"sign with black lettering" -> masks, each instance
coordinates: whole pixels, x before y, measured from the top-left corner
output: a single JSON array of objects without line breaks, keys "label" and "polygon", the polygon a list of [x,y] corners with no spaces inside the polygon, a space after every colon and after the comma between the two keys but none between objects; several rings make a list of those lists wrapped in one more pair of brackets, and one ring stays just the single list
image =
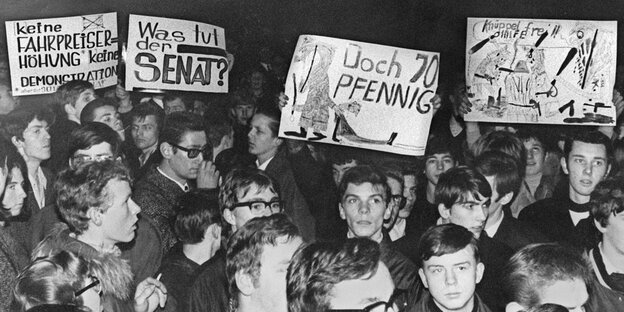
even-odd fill
[{"label": "sign with black lettering", "polygon": [[31,95],[52,93],[56,91],[57,87],[68,81],[75,80],[83,80],[91,82],[96,89],[111,86],[117,84],[117,66],[119,58],[116,12],[101,14],[6,22],[7,43],[13,95]]},{"label": "sign with black lettering", "polygon": [[474,109],[463,118],[469,121],[587,125],[616,125],[616,110],[612,102],[616,68],[617,42],[617,21],[590,21],[484,18],[468,18],[466,56],[466,90]]},{"label": "sign with black lettering", "polygon": [[423,155],[425,148],[432,116],[431,101],[437,88],[440,61],[438,53],[412,50],[320,36],[302,35],[298,41],[288,75],[285,90],[290,102],[282,111],[280,137],[351,146],[406,155]]},{"label": "sign with black lettering", "polygon": [[223,28],[204,23],[175,19],[135,15],[131,14],[129,18],[129,31],[126,64],[126,89],[139,88],[221,93],[228,93],[228,62],[226,58],[225,34]]}]

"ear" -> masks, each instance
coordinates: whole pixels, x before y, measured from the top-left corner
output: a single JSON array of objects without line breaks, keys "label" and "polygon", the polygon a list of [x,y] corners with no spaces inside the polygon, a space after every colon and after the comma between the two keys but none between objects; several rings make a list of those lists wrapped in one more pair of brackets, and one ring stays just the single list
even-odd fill
[{"label": "ear", "polygon": [[450,209],[447,209],[443,203],[441,203],[438,205],[438,209],[440,216],[444,219],[449,219],[450,215]]},{"label": "ear", "polygon": [[524,311],[524,307],[519,304],[516,302],[511,302],[509,303],[508,303],[505,309],[505,312],[519,312]]},{"label": "ear", "polygon": [[477,285],[482,279],[485,267],[483,263],[482,262],[478,262],[476,268],[476,279],[475,281]]},{"label": "ear", "polygon": [[597,229],[603,234],[606,232],[607,228],[601,225],[600,222],[594,219],[594,224]]},{"label": "ear", "polygon": [[342,203],[339,203],[339,212],[341,219],[346,220],[346,216]]},{"label": "ear", "polygon": [[173,148],[169,143],[165,142],[164,142],[160,144],[159,148],[162,155],[164,159],[170,159],[173,155]]},{"label": "ear", "polygon": [[499,203],[502,205],[507,205],[511,200],[513,198],[514,192],[510,192],[506,194],[501,198],[500,197]]},{"label": "ear", "polygon": [[612,168],[611,164],[609,164],[606,172],[605,173],[604,178],[605,178],[609,175],[610,171]]},{"label": "ear", "polygon": [[274,144],[275,142],[276,146],[281,146],[283,142],[283,139],[279,138],[281,137],[276,136],[274,139]]},{"label": "ear", "polygon": [[97,208],[91,207],[87,212],[87,216],[89,217],[90,221],[90,223],[92,223],[97,226],[101,226],[102,224],[102,222],[103,214],[101,210]]},{"label": "ear", "polygon": [[67,115],[75,115],[75,111],[76,111],[75,107],[74,107],[70,104],[65,104],[63,107]]},{"label": "ear", "polygon": [[569,173],[567,166],[567,161],[565,157],[566,156],[562,157],[561,156],[560,163],[561,167],[563,171],[567,176]]},{"label": "ear", "polygon": [[236,285],[239,290],[242,294],[246,296],[250,296],[253,292],[255,289],[251,276],[248,274],[243,273],[239,271],[235,273],[235,279]]},{"label": "ear", "polygon": [[23,147],[23,140],[19,140],[16,136],[12,136],[11,139],[12,144],[17,148]]},{"label": "ear", "polygon": [[423,269],[421,267],[418,271],[418,273],[423,284],[427,289],[428,287],[428,282],[425,274]]},{"label": "ear", "polygon": [[226,208],[226,209],[223,210],[223,217],[225,221],[229,224],[233,226],[235,226],[235,218],[231,210]]}]

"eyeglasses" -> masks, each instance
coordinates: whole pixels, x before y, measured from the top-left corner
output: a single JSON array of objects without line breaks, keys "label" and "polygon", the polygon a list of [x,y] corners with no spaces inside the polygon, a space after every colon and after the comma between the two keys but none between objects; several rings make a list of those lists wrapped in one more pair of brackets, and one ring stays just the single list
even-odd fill
[{"label": "eyeglasses", "polygon": [[189,159],[193,159],[199,156],[200,153],[202,153],[205,159],[206,158],[207,158],[209,145],[205,145],[202,149],[190,148],[186,148],[173,143],[172,143],[167,142],[171,145],[187,153],[187,155]]},{"label": "eyeglasses", "polygon": [[88,290],[92,288],[96,288],[94,290],[99,294],[97,295],[101,295],[102,291],[102,287],[100,281],[97,277],[90,275],[89,277],[92,281],[92,282],[83,288],[75,292],[75,297],[78,297]]},{"label": "eyeglasses", "polygon": [[87,155],[77,155],[73,157],[72,158],[72,159],[74,166],[78,166],[82,164],[94,162],[99,162],[107,160],[112,160],[114,156],[110,155],[97,155],[93,156]]},{"label": "eyeglasses", "polygon": [[361,309],[330,309],[326,312],[403,312],[407,304],[405,295],[405,291],[396,289],[388,301],[382,301],[376,302],[365,307]]},{"label": "eyeglasses", "polygon": [[267,207],[271,210],[272,213],[280,213],[282,210],[282,201],[278,200],[268,202],[262,201],[255,201],[238,203],[233,206],[233,208],[242,207],[248,207],[252,213],[257,215],[262,214]]}]

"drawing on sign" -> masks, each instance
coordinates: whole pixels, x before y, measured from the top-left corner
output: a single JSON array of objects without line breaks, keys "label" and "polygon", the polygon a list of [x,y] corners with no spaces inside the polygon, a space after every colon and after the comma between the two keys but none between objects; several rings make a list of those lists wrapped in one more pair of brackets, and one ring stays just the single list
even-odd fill
[{"label": "drawing on sign", "polygon": [[615,75],[616,28],[614,22],[597,22],[550,20],[526,20],[469,18],[468,24],[466,78],[468,95],[475,108],[475,112],[467,115],[467,120],[500,122],[559,123],[614,124],[615,111],[611,99]]},{"label": "drawing on sign", "polygon": [[104,24],[103,15],[96,15],[95,18],[82,16],[83,28],[83,32],[87,30],[100,29],[105,29]]},{"label": "drawing on sign", "polygon": [[[388,141],[373,140],[358,136],[356,132],[348,123],[344,113],[350,113],[357,117],[361,109],[361,104],[355,101],[336,104],[329,94],[330,84],[328,71],[334,57],[335,47],[329,44],[317,41],[310,37],[306,37],[303,43],[295,53],[294,62],[303,62],[307,68],[306,77],[300,77],[299,84],[295,73],[293,73],[294,93],[294,103],[291,113],[293,117],[295,111],[301,113],[298,124],[300,128],[299,132],[286,130],[285,135],[294,137],[307,138],[308,129],[312,129],[313,136],[307,139],[312,141],[321,140],[327,137],[330,109],[334,112],[334,120],[336,124],[332,136],[332,140],[339,143],[343,138],[350,141],[363,143],[391,145],[398,133],[393,133]],[[309,91],[305,101],[302,105],[296,102],[297,92],[302,93]]]}]

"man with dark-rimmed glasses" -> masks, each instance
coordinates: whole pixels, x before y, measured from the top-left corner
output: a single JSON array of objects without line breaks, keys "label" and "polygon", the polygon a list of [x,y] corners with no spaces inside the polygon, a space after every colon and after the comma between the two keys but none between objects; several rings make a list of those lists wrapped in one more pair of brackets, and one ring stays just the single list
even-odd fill
[{"label": "man with dark-rimmed glasses", "polygon": [[[230,226],[230,234],[235,232],[253,218],[272,215],[283,211],[279,195],[279,190],[274,180],[261,170],[253,168],[245,168],[232,170],[225,178],[219,192],[219,204],[222,211],[224,226]],[[197,270],[199,274],[192,286],[188,304],[189,311],[229,311],[229,302],[228,280],[225,273],[226,266],[225,261],[225,254],[221,249],[213,258],[206,262]]]},{"label": "man with dark-rimmed glasses", "polygon": [[167,116],[159,140],[159,150],[163,158],[159,165],[151,169],[137,182],[133,198],[142,209],[144,213],[153,219],[160,231],[163,243],[163,255],[177,242],[172,227],[172,221],[175,217],[175,208],[178,202],[178,197],[193,188],[197,188],[211,193],[216,197],[219,175],[211,161],[211,154],[212,148],[208,142],[204,123],[201,117],[191,113],[179,112]]},{"label": "man with dark-rimmed glasses", "polygon": [[402,312],[405,305],[404,297],[400,291],[396,291],[388,268],[382,261],[379,245],[373,241],[365,238],[351,238],[342,243],[331,242],[310,244],[295,253],[288,268],[286,290],[289,312],[306,312],[329,311],[354,312]]}]

